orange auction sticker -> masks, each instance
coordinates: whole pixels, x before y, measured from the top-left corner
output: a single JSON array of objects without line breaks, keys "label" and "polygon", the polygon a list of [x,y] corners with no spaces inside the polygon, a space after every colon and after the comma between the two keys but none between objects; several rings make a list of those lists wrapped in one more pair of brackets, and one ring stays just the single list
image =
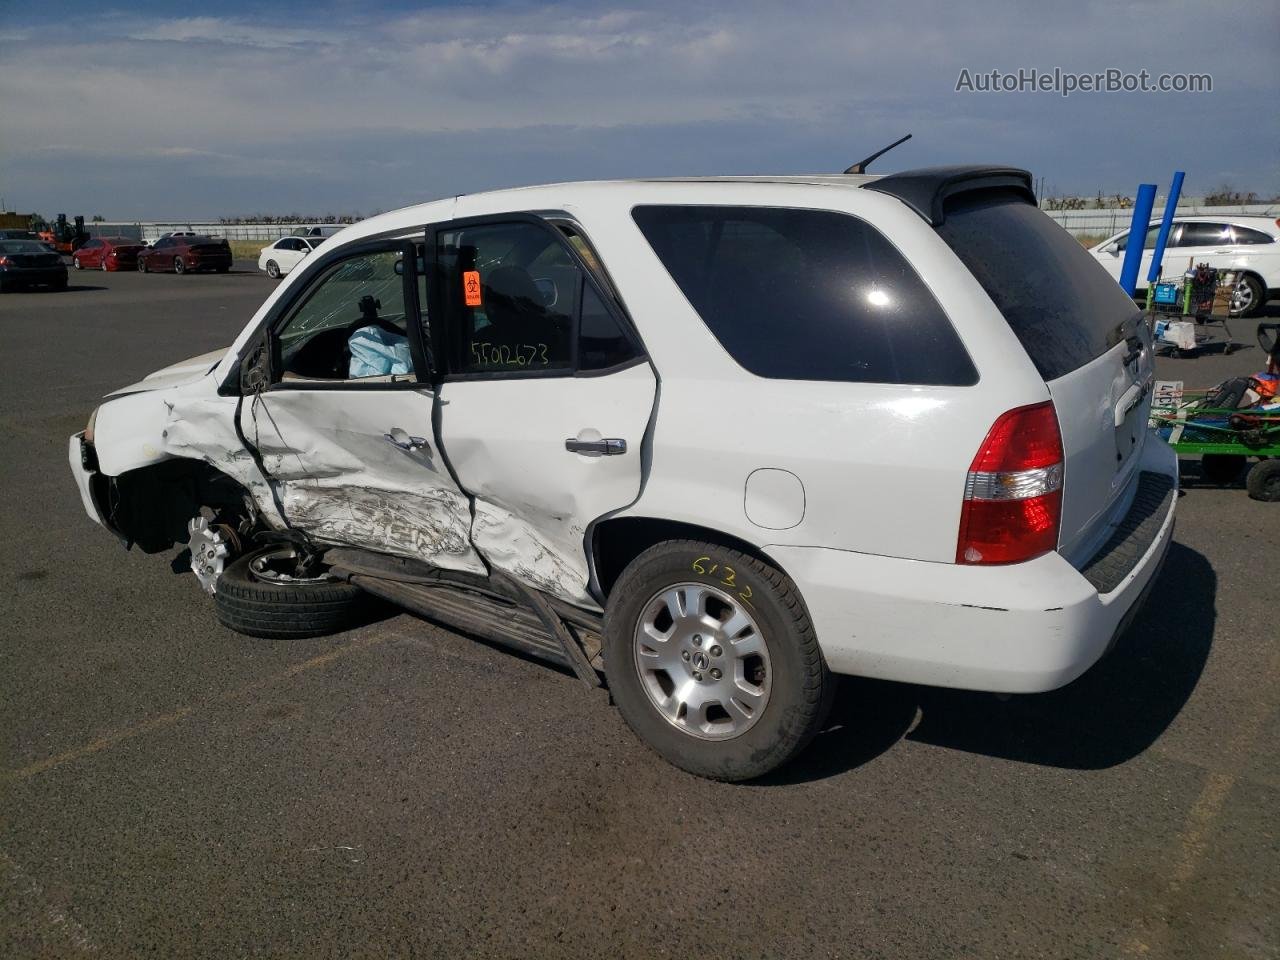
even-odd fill
[{"label": "orange auction sticker", "polygon": [[471,307],[481,306],[482,301],[480,275],[478,271],[464,271],[463,276],[463,286],[466,306]]}]

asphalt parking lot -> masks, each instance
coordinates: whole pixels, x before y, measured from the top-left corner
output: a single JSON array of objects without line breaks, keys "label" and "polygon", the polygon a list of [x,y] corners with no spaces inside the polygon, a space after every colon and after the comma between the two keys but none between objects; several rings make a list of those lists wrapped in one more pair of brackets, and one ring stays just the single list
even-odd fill
[{"label": "asphalt parking lot", "polygon": [[[661,762],[572,677],[404,615],[322,641],[256,641],[221,629],[191,576],[175,574],[168,557],[128,553],[86,518],[66,465],[67,442],[103,394],[160,366],[227,344],[274,285],[241,264],[227,276],[72,273],[72,290],[0,297],[0,441],[3,627],[0,676],[0,956],[380,956],[1181,957],[1280,958],[1280,650],[1275,576],[1280,504],[1257,504],[1236,488],[1205,487],[1187,462],[1175,544],[1148,607],[1119,648],[1082,679],[1053,695],[1010,698],[847,680],[829,728],[799,761],[768,782],[734,786],[700,781]],[[1160,362],[1160,374],[1200,387],[1263,366],[1257,345],[1233,354]],[[1236,339],[1252,344],[1252,323],[1240,321]]]}]

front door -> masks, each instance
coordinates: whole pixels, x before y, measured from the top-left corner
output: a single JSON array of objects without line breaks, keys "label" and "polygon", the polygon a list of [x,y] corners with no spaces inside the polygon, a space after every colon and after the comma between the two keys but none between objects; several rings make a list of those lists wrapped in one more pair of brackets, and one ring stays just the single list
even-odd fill
[{"label": "front door", "polygon": [[655,401],[656,379],[638,338],[585,240],[568,225],[558,226],[532,217],[456,221],[435,234],[437,277],[433,307],[445,320],[436,331],[436,344],[446,372],[441,388],[441,439],[463,489],[474,499],[472,542],[489,564],[530,586],[577,604],[591,605],[587,539],[591,523],[632,503],[639,496],[642,478],[642,448]]},{"label": "front door", "polygon": [[244,399],[240,416],[243,433],[256,447],[288,523],[320,542],[355,546],[394,555],[424,560],[440,567],[479,573],[485,571],[469,541],[469,503],[452,479],[432,437],[433,393],[417,318],[428,326],[419,306],[425,299],[408,243],[389,241],[369,244],[318,265],[270,328],[271,372],[267,388]]}]

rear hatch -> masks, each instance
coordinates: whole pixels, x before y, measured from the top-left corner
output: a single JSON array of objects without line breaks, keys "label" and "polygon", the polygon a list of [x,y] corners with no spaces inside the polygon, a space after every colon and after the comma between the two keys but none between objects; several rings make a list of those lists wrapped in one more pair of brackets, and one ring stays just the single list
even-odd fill
[{"label": "rear hatch", "polygon": [[1047,385],[1057,413],[1065,456],[1059,551],[1078,566],[1086,563],[1130,504],[1147,431],[1153,354],[1148,329],[1134,303],[1079,242],[1021,195],[1004,191],[965,193],[950,200],[938,232],[974,275],[1003,315]]}]

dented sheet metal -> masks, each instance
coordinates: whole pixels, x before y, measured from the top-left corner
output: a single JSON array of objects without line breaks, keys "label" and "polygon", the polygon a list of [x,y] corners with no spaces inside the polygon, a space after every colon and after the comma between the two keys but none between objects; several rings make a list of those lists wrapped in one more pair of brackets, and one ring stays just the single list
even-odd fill
[{"label": "dented sheet metal", "polygon": [[358,546],[379,552],[429,561],[439,566],[483,574],[484,566],[474,557],[468,539],[468,504],[462,495],[438,488],[419,491],[378,489],[330,480],[288,480],[281,483],[282,498],[289,521],[320,542]]},{"label": "dented sheet metal", "polygon": [[[583,546],[583,529],[575,525],[564,527],[558,522],[564,518],[541,516],[539,511],[525,506],[520,517],[504,506],[477,498],[472,534],[475,545],[494,569],[502,571],[529,586],[576,604],[596,605],[588,590],[589,573]],[[565,536],[554,536],[562,529]]]},{"label": "dented sheet metal", "polygon": [[[484,574],[485,567],[469,541],[470,513],[468,500],[456,486],[431,442],[432,396],[425,390],[364,391],[298,389],[273,391],[246,402],[241,419],[244,432],[258,449],[270,478],[277,485],[288,521],[322,542],[337,543],[423,560],[444,568]],[[420,438],[422,442],[407,450],[389,437],[393,434]]]}]

